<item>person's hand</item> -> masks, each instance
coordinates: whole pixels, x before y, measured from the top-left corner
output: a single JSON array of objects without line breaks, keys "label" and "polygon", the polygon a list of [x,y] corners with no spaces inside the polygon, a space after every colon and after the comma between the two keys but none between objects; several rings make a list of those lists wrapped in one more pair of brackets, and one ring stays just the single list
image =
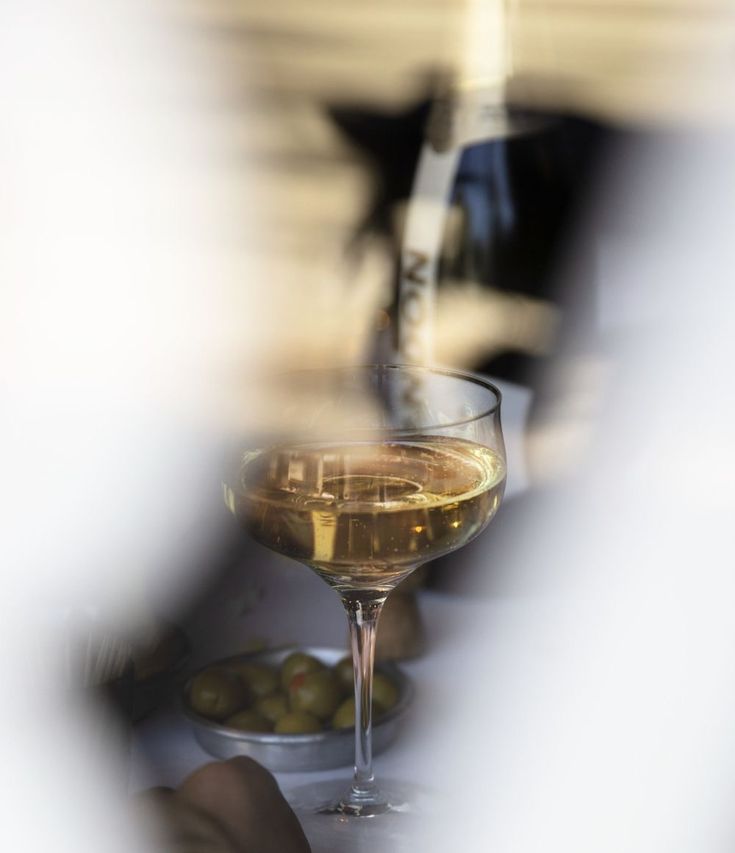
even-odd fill
[{"label": "person's hand", "polygon": [[163,833],[162,848],[180,853],[310,853],[310,847],[295,815],[282,795],[273,776],[261,766],[249,758],[239,757],[227,761],[210,763],[193,772],[176,791],[157,789],[148,793],[144,800],[153,804]]}]

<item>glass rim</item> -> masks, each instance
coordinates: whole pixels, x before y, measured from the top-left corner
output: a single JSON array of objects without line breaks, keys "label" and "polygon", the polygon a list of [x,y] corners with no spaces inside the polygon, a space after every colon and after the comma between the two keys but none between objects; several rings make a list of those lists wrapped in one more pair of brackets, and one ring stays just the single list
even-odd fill
[{"label": "glass rim", "polygon": [[393,362],[368,363],[322,367],[304,368],[280,372],[281,377],[322,374],[334,374],[362,370],[398,370],[419,372],[427,375],[436,374],[469,382],[490,392],[495,397],[492,405],[469,417],[438,424],[428,424],[418,427],[350,427],[349,432],[364,432],[390,434],[416,435],[418,430],[431,431],[449,429],[470,424],[497,413],[501,409],[502,393],[494,383],[480,374],[465,370],[445,367]]}]

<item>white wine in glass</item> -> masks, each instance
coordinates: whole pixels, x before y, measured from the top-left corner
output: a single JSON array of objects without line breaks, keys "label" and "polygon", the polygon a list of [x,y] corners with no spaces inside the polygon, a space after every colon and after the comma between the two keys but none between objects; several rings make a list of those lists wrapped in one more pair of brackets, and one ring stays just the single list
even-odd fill
[{"label": "white wine in glass", "polygon": [[378,787],[373,779],[371,737],[372,678],[376,627],[382,604],[394,586],[421,564],[464,546],[486,527],[500,505],[505,484],[505,455],[499,416],[500,394],[490,383],[471,374],[401,365],[373,365],[299,375],[300,394],[295,396],[295,412],[284,414],[303,426],[286,430],[276,442],[243,453],[238,469],[225,489],[228,506],[257,541],[312,568],[339,593],[349,616],[355,672],[356,708],[356,758],[353,785],[319,810],[357,816],[376,816],[402,806]]}]

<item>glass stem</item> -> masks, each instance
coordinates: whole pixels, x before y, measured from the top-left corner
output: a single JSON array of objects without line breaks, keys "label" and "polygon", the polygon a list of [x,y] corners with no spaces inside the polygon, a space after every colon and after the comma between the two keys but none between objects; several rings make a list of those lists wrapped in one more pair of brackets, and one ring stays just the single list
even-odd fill
[{"label": "glass stem", "polygon": [[366,594],[343,595],[343,601],[349,620],[354,672],[355,700],[355,763],[352,796],[354,800],[368,803],[377,799],[378,790],[374,780],[372,765],[372,696],[376,633],[377,623],[386,595]]}]

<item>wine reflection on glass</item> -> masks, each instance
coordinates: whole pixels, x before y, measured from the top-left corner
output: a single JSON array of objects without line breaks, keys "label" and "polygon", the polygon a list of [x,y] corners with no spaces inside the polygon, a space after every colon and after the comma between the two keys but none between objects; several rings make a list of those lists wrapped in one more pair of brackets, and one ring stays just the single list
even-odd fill
[{"label": "wine reflection on glass", "polygon": [[355,764],[352,785],[315,804],[317,812],[370,818],[406,808],[401,796],[377,785],[372,768],[372,686],[376,629],[381,609],[392,588],[420,565],[464,546],[484,529],[499,508],[505,486],[506,464],[500,417],[500,392],[482,377],[456,371],[404,365],[369,365],[352,368],[302,372],[289,377],[276,438],[257,442],[257,449],[246,449],[224,490],[228,507],[258,542],[311,568],[338,592],[349,618],[355,685]]}]

